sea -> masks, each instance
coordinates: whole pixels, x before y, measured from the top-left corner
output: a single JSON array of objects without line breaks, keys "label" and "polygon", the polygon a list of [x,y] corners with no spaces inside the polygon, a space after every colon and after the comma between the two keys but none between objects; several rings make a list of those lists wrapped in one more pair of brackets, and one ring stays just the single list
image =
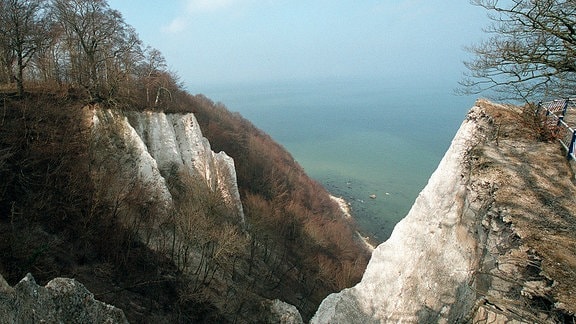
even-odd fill
[{"label": "sea", "polygon": [[204,85],[191,90],[192,93],[202,93],[214,101],[223,103],[231,112],[238,112],[286,148],[310,176],[319,182],[333,195],[344,198],[350,205],[361,232],[379,243],[385,241],[390,235],[395,225],[406,215],[446,151],[467,112],[474,104],[476,98],[456,95],[454,91],[458,84],[446,82],[413,83],[382,79],[378,80],[353,79],[349,80],[317,80],[270,82],[253,82]]}]

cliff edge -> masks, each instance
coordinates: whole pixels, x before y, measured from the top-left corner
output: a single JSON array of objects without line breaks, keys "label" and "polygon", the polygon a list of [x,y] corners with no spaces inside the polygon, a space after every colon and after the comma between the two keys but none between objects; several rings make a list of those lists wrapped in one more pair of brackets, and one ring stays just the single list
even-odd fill
[{"label": "cliff edge", "polygon": [[447,152],[408,214],[395,228],[390,238],[376,248],[361,282],[353,287],[327,297],[322,303],[311,323],[361,322],[368,323],[391,322],[419,322],[462,323],[488,321],[545,322],[563,322],[573,318],[576,311],[576,293],[573,283],[576,279],[576,211],[574,175],[559,145],[553,142],[543,142],[534,131],[532,115],[517,107],[497,105],[480,99],[466,117]]}]

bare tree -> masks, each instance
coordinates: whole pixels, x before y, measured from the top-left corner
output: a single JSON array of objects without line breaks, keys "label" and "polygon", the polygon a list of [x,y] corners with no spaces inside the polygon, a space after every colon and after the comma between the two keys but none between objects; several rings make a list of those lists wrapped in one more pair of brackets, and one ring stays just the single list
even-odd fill
[{"label": "bare tree", "polygon": [[88,89],[91,96],[95,99],[102,95],[101,90],[106,87],[111,85],[111,72],[118,70],[116,64],[121,61],[116,58],[139,48],[140,42],[134,30],[125,23],[120,12],[110,8],[105,0],[53,0],[56,17],[66,32],[72,67],[76,82]]},{"label": "bare tree", "polygon": [[[0,36],[2,51],[3,62],[6,70],[10,75],[10,79],[16,80],[19,97],[24,94],[24,70],[37,51],[42,47],[46,40],[47,28],[47,24],[45,20],[45,9],[44,11],[45,0],[0,0]],[[17,71],[14,73],[14,65]]]},{"label": "bare tree", "polygon": [[[106,43],[101,60],[103,75],[102,82],[104,87],[107,91],[107,96],[111,97],[120,93],[120,87],[129,88],[129,83],[131,83],[136,72],[138,63],[142,56],[142,43],[137,34],[135,29],[125,23],[120,15],[115,18],[118,25],[112,39]],[[111,13],[116,14],[120,13],[112,9]]]},{"label": "bare tree", "polygon": [[151,107],[151,96],[152,92],[156,92],[156,104],[157,104],[161,90],[163,78],[163,74],[166,70],[166,60],[160,51],[149,46],[144,50],[144,59],[140,68],[141,69],[139,78],[144,85],[146,93],[146,104]]},{"label": "bare tree", "polygon": [[0,3],[0,83],[10,83],[13,79],[13,75],[12,66],[15,60],[14,52],[10,46],[10,42],[9,35],[7,31],[8,27],[5,18],[7,10],[8,1],[2,0]]},{"label": "bare tree", "polygon": [[39,48],[31,62],[31,68],[36,73],[29,76],[31,77],[35,76],[38,82],[42,82],[46,84],[54,83],[60,85],[64,83],[66,74],[65,71],[67,64],[66,59],[67,55],[66,46],[63,41],[63,31],[60,25],[54,22],[51,18],[46,19],[48,33],[44,35],[45,39],[44,46]]},{"label": "bare tree", "polygon": [[486,9],[492,24],[484,30],[491,36],[486,41],[468,48],[469,52],[475,55],[474,59],[464,63],[469,71],[461,83],[463,92],[469,94],[474,94],[487,90],[495,91],[503,99],[512,99],[529,101],[539,97],[572,95],[575,91],[576,81],[576,0],[510,0],[506,1],[492,0],[471,0],[472,4]]},{"label": "bare tree", "polygon": [[140,90],[146,91],[146,101],[148,106],[164,106],[172,100],[173,89],[179,86],[177,77],[166,69],[165,59],[159,51],[151,48],[143,49],[142,44],[135,30],[125,22],[120,12],[110,8],[106,0],[0,0],[0,84],[16,84],[20,95],[24,93],[24,81],[36,81],[44,84],[80,86],[86,89],[92,100],[108,100],[112,102],[119,98],[135,98]]}]

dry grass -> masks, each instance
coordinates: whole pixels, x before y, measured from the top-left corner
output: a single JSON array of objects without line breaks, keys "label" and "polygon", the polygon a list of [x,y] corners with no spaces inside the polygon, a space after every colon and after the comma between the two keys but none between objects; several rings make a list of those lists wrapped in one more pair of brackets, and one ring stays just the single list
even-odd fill
[{"label": "dry grass", "polygon": [[526,281],[537,280],[549,283],[542,291],[532,294],[531,300],[525,300],[526,304],[545,312],[558,311],[574,315],[576,310],[576,189],[573,170],[564,150],[556,140],[542,141],[542,129],[535,127],[531,108],[506,107],[479,100],[478,105],[484,108],[493,121],[494,129],[490,139],[479,149],[483,154],[476,167],[476,176],[496,184],[493,208],[501,211],[506,221],[510,222],[512,232],[520,238],[516,251],[504,251],[509,261],[514,254],[518,259],[515,265],[525,270],[522,280]]}]

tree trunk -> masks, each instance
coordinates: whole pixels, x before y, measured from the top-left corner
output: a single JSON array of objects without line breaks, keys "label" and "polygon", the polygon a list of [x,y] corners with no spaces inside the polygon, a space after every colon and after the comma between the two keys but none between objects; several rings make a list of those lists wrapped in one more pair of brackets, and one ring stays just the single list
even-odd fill
[{"label": "tree trunk", "polygon": [[23,59],[21,55],[19,55],[18,58],[18,74],[16,78],[18,95],[19,97],[23,97],[24,95],[23,73],[24,68]]}]

